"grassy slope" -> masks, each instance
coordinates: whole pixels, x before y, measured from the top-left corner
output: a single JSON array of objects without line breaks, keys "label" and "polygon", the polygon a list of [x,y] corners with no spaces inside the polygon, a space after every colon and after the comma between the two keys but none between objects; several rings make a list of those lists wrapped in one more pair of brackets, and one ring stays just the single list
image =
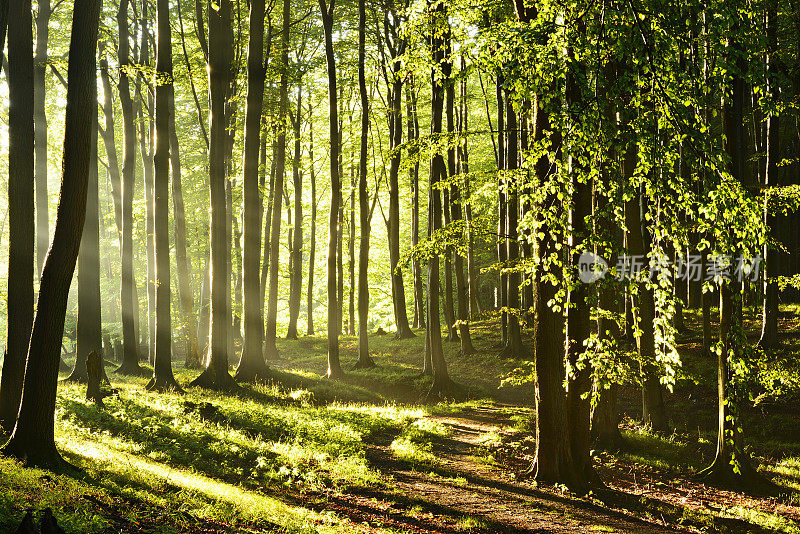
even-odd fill
[{"label": "grassy slope", "polygon": [[[414,404],[424,395],[431,379],[419,376],[424,337],[396,342],[389,335],[370,338],[378,369],[352,371],[342,384],[322,379],[325,369],[325,341],[316,337],[280,343],[281,359],[272,363],[276,379],[266,384],[247,388],[238,398],[195,389],[182,396],[144,392],[145,380],[111,376],[121,394],[108,399],[105,411],[83,400],[84,387],[60,384],[56,420],[57,441],[68,460],[83,472],[61,475],[25,469],[6,459],[0,461],[0,532],[17,525],[25,509],[51,507],[67,532],[96,532],[114,529],[128,532],[225,531],[232,527],[255,532],[278,529],[293,532],[383,532],[389,529],[356,524],[304,502],[304,492],[338,492],[354,486],[392,486],[368,465],[363,451],[369,442],[390,439],[395,456],[407,463],[425,465],[433,462],[429,443],[447,430],[422,420],[431,409]],[[668,411],[678,432],[670,437],[657,437],[637,428],[634,420],[627,421],[629,449],[624,454],[600,456],[603,463],[618,462],[685,475],[705,465],[713,451],[715,382],[713,361],[700,355],[693,337],[687,335],[680,346],[685,361],[674,393],[668,396]],[[772,356],[771,366],[785,370],[773,379],[786,381],[784,396],[760,411],[751,412],[748,422],[757,456],[788,492],[800,489],[800,423],[785,413],[786,402],[798,391],[792,380],[793,355],[800,351],[792,337],[783,352]],[[501,376],[513,369],[517,362],[496,359],[497,324],[488,320],[472,326],[479,355],[460,357],[457,344],[445,344],[452,376],[463,385],[467,404],[435,407],[436,412],[455,411],[489,398],[531,406],[531,385],[497,389]],[[630,418],[638,417],[638,394],[634,386],[624,390],[620,404]],[[786,532],[796,532],[794,523],[781,523],[779,515],[752,520]],[[344,337],[342,359],[346,369],[356,358],[356,339]],[[186,383],[195,373],[177,370],[179,382]],[[730,512],[742,517],[749,512]]]}]

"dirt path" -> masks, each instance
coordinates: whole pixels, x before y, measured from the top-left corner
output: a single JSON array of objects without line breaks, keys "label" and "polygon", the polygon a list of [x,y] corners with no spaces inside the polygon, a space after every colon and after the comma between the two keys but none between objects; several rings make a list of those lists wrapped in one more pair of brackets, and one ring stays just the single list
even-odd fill
[{"label": "dirt path", "polygon": [[[665,533],[677,531],[654,523],[645,522],[585,500],[579,500],[563,495],[554,488],[538,488],[530,483],[514,481],[511,474],[479,462],[475,455],[483,437],[488,433],[505,433],[511,422],[500,410],[489,408],[449,417],[433,416],[429,417],[451,428],[451,436],[434,443],[433,453],[441,461],[437,467],[413,469],[393,456],[388,443],[381,443],[367,448],[367,458],[373,466],[392,478],[398,495],[415,496],[399,507],[417,511],[416,523],[404,525],[406,531],[429,532],[500,532],[515,533],[532,532],[565,533],[607,532]],[[390,495],[377,493],[365,496],[375,502],[385,501]],[[397,516],[387,512],[388,523],[395,523]]]}]

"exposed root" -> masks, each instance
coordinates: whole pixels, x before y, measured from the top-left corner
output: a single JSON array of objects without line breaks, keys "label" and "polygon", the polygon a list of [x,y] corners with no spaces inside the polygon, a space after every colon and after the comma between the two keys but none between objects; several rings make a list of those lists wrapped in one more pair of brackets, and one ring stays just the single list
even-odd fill
[{"label": "exposed root", "polygon": [[354,364],[351,369],[353,370],[374,368],[378,366],[370,356],[366,356],[366,358],[359,358]]}]

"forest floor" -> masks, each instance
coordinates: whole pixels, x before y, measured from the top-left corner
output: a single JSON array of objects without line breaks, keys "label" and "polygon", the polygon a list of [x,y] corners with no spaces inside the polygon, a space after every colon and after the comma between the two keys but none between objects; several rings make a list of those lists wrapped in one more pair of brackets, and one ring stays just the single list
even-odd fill
[{"label": "forest floor", "polygon": [[[682,362],[673,391],[665,396],[673,434],[653,435],[638,423],[641,412],[638,388],[632,384],[619,390],[625,446],[618,452],[593,451],[595,466],[606,487],[579,498],[560,486],[536,485],[522,475],[533,459],[532,384],[510,385],[500,381],[523,362],[497,358],[497,322],[488,320],[472,324],[477,355],[460,356],[457,343],[445,344],[451,376],[459,385],[459,400],[435,405],[420,404],[431,380],[420,375],[424,336],[395,342],[390,335],[370,337],[376,369],[349,371],[357,349],[355,337],[342,338],[342,358],[348,377],[338,383],[325,379],[325,341],[317,336],[278,343],[282,359],[270,362],[275,376],[264,384],[246,386],[237,396],[190,388],[183,394],[145,392],[146,379],[120,377],[108,366],[112,383],[120,391],[100,408],[84,400],[85,386],[60,383],[55,434],[60,451],[76,469],[61,474],[28,469],[0,458],[0,532],[13,532],[27,509],[51,508],[66,532],[149,533],[295,532],[368,533],[620,532],[653,533],[678,532],[800,532],[800,374],[798,368],[800,314],[788,307],[781,316],[782,348],[763,356],[760,379],[773,384],[780,394],[757,395],[757,406],[747,412],[746,428],[750,450],[761,473],[775,484],[767,492],[755,493],[699,483],[693,475],[713,459],[716,409],[715,358],[701,355],[697,315],[686,313],[688,330],[678,339]],[[176,366],[177,379],[184,385],[198,373]],[[755,311],[747,310],[750,333],[756,335]]]}]

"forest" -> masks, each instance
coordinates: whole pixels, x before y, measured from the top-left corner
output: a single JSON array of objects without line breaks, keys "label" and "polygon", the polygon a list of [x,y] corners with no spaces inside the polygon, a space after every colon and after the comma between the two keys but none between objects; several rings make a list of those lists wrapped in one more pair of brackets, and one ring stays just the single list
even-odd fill
[{"label": "forest", "polygon": [[797,0],[136,0],[0,0],[0,274],[0,340],[0,533],[550,533],[621,532],[800,533],[800,18]]}]

